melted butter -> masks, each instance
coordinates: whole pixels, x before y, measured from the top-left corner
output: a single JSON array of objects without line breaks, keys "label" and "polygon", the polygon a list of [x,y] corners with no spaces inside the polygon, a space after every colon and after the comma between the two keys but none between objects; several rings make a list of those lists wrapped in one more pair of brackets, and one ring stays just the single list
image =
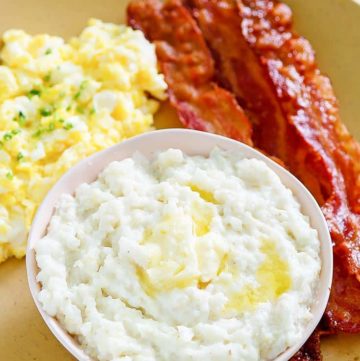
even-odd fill
[{"label": "melted butter", "polygon": [[211,209],[205,205],[205,206],[198,203],[199,202],[194,202],[193,207],[192,205],[191,215],[193,223],[193,228],[194,232],[197,237],[201,237],[210,232],[211,224],[213,214]]},{"label": "melted butter", "polygon": [[181,271],[178,272],[178,275],[170,275],[164,279],[160,279],[156,281],[149,277],[148,271],[143,268],[139,266],[136,266],[136,273],[140,284],[142,288],[148,296],[153,297],[156,293],[170,291],[174,289],[183,289],[189,287],[194,286],[199,283],[199,275],[194,275],[184,276],[180,275]]},{"label": "melted butter", "polygon": [[203,190],[198,186],[194,184],[190,183],[189,186],[192,191],[198,193],[201,198],[206,201],[206,202],[215,204],[217,203],[216,200],[211,192]]},{"label": "melted butter", "polygon": [[152,297],[155,295],[156,291],[155,287],[153,287],[153,285],[145,269],[137,265],[135,266],[136,274],[137,276],[140,284],[145,293],[150,297]]},{"label": "melted butter", "polygon": [[158,290],[169,291],[173,289],[182,289],[196,285],[199,277],[196,275],[191,275],[193,276],[188,276],[186,277],[169,279],[164,282],[160,282],[160,289]]},{"label": "melted butter", "polygon": [[[211,229],[211,225],[214,214],[213,206],[207,202],[214,199],[209,192],[204,192],[197,188],[192,189],[201,192],[201,198],[206,199],[207,203],[196,199],[191,205],[190,212],[186,213],[182,211],[175,215],[166,215],[152,228],[144,229],[143,238],[139,243],[144,246],[148,247],[149,258],[145,267],[135,266],[138,280],[145,293],[152,297],[159,292],[170,291],[173,289],[182,289],[193,286],[197,287],[201,289],[206,288],[213,278],[220,274],[226,268],[227,258],[222,251],[218,250],[216,252],[218,256],[214,258],[213,265],[210,264],[210,272],[208,263],[203,270],[201,266],[204,262],[202,252],[196,251],[196,241],[192,236],[201,237],[209,233]],[[210,242],[209,247],[212,247]]]},{"label": "melted butter", "polygon": [[[143,238],[139,243],[148,247],[151,254],[145,267],[135,266],[135,269],[138,280],[145,293],[152,297],[159,292],[169,291],[173,289],[181,289],[197,285],[200,275],[194,266],[193,262],[190,261],[193,247],[192,242],[189,242],[189,233],[191,237],[192,217],[180,212],[178,216],[170,215],[165,216],[160,222],[155,225],[153,229],[144,229]],[[205,230],[207,226],[204,218],[197,217],[199,227]],[[173,246],[169,247],[170,243]],[[188,229],[188,234],[186,228]]]},{"label": "melted butter", "polygon": [[240,292],[233,295],[229,300],[226,309],[236,310],[239,313],[253,309],[259,304],[269,301],[273,301],[291,288],[291,279],[288,264],[279,255],[274,244],[269,241],[264,241],[261,250],[265,255],[265,259],[256,272],[256,278],[259,285],[257,287],[247,286]]},{"label": "melted butter", "polygon": [[199,280],[197,284],[197,287],[200,289],[205,289],[211,282],[211,280],[206,282]]},{"label": "melted butter", "polygon": [[143,239],[138,243],[143,244],[149,243],[147,242],[151,241],[151,239],[153,235],[153,233],[152,229],[148,228],[145,228],[143,235]]},{"label": "melted butter", "polygon": [[227,267],[228,263],[228,259],[229,257],[227,253],[225,253],[222,257],[220,261],[219,266],[217,272],[217,276],[221,275],[221,273],[223,273]]}]

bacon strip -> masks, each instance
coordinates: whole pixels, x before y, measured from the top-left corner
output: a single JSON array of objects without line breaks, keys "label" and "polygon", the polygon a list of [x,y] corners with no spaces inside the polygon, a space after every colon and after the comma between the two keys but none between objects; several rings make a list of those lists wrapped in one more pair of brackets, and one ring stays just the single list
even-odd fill
[{"label": "bacon strip", "polygon": [[150,41],[155,42],[157,55],[164,76],[169,88],[168,92],[171,103],[177,110],[180,119],[186,127],[194,129],[216,133],[233,138],[251,145],[251,124],[243,111],[232,94],[219,86],[214,81],[214,62],[199,28],[189,12],[183,7],[180,0],[172,0],[163,4],[160,0],[133,1],[128,8],[128,22],[133,28],[142,30]]},{"label": "bacon strip", "polygon": [[317,330],[316,330],[307,341],[303,347],[289,360],[292,361],[322,361],[322,358],[320,344],[320,340],[321,332]]},{"label": "bacon strip", "polygon": [[324,77],[316,66],[314,53],[309,42],[292,31],[292,12],[286,5],[270,0],[190,0],[190,5],[208,44],[218,62],[219,76],[224,85],[233,91],[239,102],[249,114],[254,126],[254,142],[256,146],[272,155],[279,157],[289,168],[309,188],[320,204],[328,223],[334,245],[334,258],[335,266],[332,291],[326,315],[328,326],[335,331],[360,332],[360,146],[349,134],[339,117],[337,101],[328,78]]}]

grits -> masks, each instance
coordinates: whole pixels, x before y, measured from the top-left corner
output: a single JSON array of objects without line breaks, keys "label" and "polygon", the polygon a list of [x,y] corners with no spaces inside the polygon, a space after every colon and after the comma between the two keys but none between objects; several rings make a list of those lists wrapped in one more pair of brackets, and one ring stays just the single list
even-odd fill
[{"label": "grits", "polygon": [[298,202],[273,171],[262,161],[242,158],[240,154],[214,149],[209,158],[185,156],[180,150],[170,149],[159,153],[150,161],[138,154],[119,162],[110,163],[93,184],[81,184],[74,196],[63,195],[51,220],[47,235],[35,245],[36,257],[40,270],[38,278],[42,285],[39,298],[46,312],[58,319],[71,334],[75,335],[87,353],[98,360],[148,361],[153,360],[245,361],[270,360],[298,341],[312,315],[310,309],[317,287],[321,265],[319,255],[320,247],[317,233],[309,224],[308,218],[302,214]]}]

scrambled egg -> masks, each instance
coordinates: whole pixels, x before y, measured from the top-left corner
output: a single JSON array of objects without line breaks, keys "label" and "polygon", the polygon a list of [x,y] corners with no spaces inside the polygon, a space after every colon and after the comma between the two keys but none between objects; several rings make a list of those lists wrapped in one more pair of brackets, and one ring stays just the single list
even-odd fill
[{"label": "scrambled egg", "polygon": [[165,98],[166,84],[162,75],[158,73],[154,48],[144,37],[142,33],[123,26],[104,23],[98,20],[91,20],[80,36],[65,43],[62,38],[45,35],[31,36],[20,30],[9,30],[3,36],[3,45],[0,55],[0,263],[11,256],[22,257],[25,252],[27,233],[37,207],[49,189],[62,174],[82,158],[125,139],[150,129],[160,100]]}]

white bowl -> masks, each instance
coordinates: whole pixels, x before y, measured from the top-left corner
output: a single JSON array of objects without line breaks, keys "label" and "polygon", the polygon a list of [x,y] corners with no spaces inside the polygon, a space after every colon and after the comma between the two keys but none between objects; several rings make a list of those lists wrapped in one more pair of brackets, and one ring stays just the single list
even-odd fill
[{"label": "white bowl", "polygon": [[54,206],[60,195],[66,193],[72,194],[81,183],[94,181],[98,175],[110,162],[123,159],[132,156],[135,151],[140,151],[147,157],[159,150],[165,150],[169,148],[177,148],[189,155],[202,155],[207,156],[212,149],[216,146],[226,150],[240,150],[246,157],[263,160],[281,179],[283,183],[291,190],[301,205],[303,213],[309,216],[311,224],[318,232],[321,243],[321,255],[322,266],[317,296],[313,303],[312,308],[313,317],[307,326],[300,341],[286,350],[273,361],[286,361],[294,355],[306,341],[318,324],[325,310],[328,301],[332,279],[332,244],[326,222],[319,206],[307,189],[292,175],[282,167],[256,150],[239,142],[223,137],[207,133],[182,129],[169,129],[150,132],[120,143],[96,154],[82,161],[72,168],[58,181],[45,198],[38,210],[30,231],[26,257],[26,262],[29,286],[36,305],[41,315],[52,332],[68,351],[79,360],[91,360],[80,347],[76,340],[61,326],[55,318],[48,315],[43,309],[38,300],[38,296],[41,286],[36,279],[38,269],[35,257],[34,243],[46,233],[47,227],[54,210]]}]

